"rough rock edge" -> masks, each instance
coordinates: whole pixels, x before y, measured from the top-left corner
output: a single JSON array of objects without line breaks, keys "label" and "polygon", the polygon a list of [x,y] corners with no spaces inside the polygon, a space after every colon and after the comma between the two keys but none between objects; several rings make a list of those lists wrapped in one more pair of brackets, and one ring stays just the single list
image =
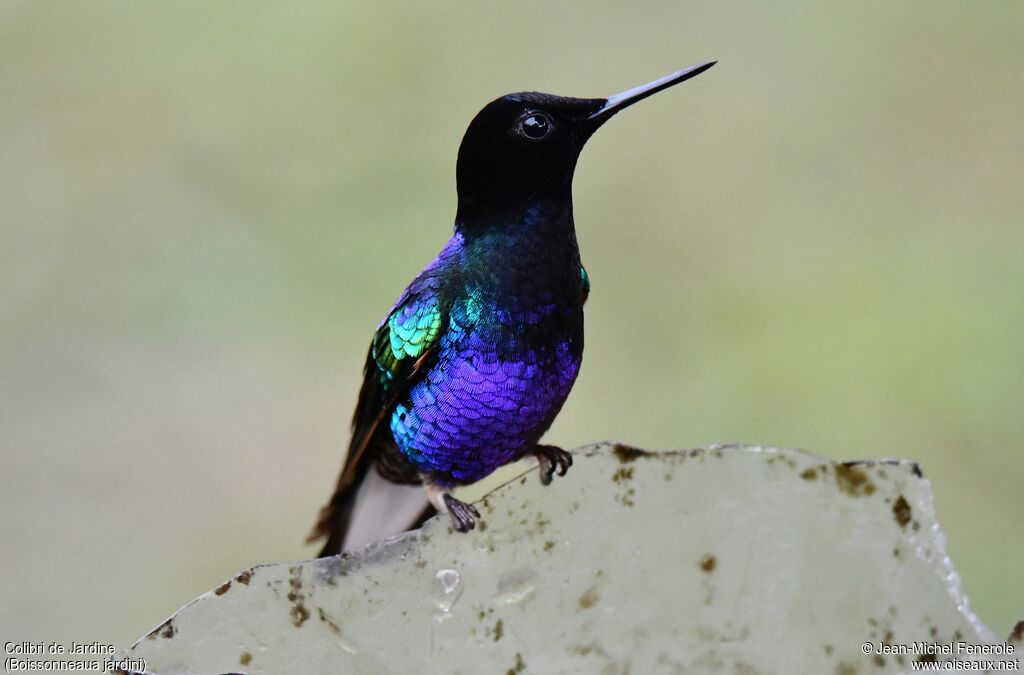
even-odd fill
[{"label": "rough rock edge", "polygon": [[[995,643],[1000,641],[994,632],[986,626],[970,608],[959,577],[946,550],[946,538],[939,525],[934,513],[934,494],[918,463],[912,460],[893,458],[862,460],[836,461],[796,448],[750,445],[735,443],[713,444],[692,449],[674,450],[645,450],[624,443],[608,441],[579,447],[572,452],[578,456],[589,457],[610,451],[624,465],[642,458],[655,455],[682,456],[694,456],[699,453],[727,450],[738,450],[768,453],[794,453],[837,467],[889,465],[907,468],[916,478],[924,483],[925,505],[933,522],[932,533],[935,537],[936,551],[941,557],[947,591],[963,616],[986,642]],[[319,573],[327,583],[336,583],[337,576],[343,576],[365,565],[400,557],[407,554],[420,540],[423,529],[416,529],[370,544],[356,551],[347,552],[332,558],[320,559]],[[128,649],[116,655],[117,659],[130,658],[135,647],[148,640],[173,637],[176,632],[174,620],[185,609],[213,595],[224,595],[234,583],[248,585],[262,568],[300,565],[312,561],[300,560],[288,562],[259,564],[241,571],[214,589],[207,591],[180,608],[165,621],[138,640]],[[533,465],[514,475],[481,496],[474,503],[480,502],[538,469]],[[1024,618],[1012,629],[1006,641],[1020,648],[1024,645]],[[114,670],[125,675],[158,675],[155,671]],[[433,517],[428,523],[447,516],[442,515]],[[243,675],[231,671],[221,675]]]}]

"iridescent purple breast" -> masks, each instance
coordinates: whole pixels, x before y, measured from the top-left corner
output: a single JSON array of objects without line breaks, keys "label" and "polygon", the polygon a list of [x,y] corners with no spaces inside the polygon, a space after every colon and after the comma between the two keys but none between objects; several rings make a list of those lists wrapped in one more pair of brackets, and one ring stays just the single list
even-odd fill
[{"label": "iridescent purple breast", "polygon": [[391,430],[400,449],[421,472],[428,473],[440,484],[471,483],[529,451],[550,425],[570,393],[582,359],[582,324],[579,306],[561,306],[558,302],[532,303],[530,309],[507,306],[471,289],[454,304],[436,354],[425,376],[410,388],[409,394],[397,405],[390,419]]}]

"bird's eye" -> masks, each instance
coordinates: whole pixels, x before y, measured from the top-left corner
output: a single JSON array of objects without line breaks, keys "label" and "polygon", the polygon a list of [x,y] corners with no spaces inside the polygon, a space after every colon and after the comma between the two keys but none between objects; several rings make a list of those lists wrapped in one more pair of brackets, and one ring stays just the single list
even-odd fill
[{"label": "bird's eye", "polygon": [[538,112],[528,113],[521,117],[518,123],[517,128],[518,133],[527,139],[534,141],[539,141],[548,137],[554,129],[554,123],[548,115]]}]

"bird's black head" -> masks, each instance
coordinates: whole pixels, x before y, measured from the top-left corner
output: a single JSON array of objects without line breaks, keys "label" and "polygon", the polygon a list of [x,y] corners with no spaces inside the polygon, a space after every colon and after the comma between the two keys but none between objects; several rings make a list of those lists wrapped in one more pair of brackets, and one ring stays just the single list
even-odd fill
[{"label": "bird's black head", "polygon": [[457,220],[464,224],[497,212],[528,208],[538,200],[570,198],[572,178],[579,153],[592,134],[614,114],[635,102],[705,71],[716,62],[708,62],[672,74],[649,83],[606,98],[574,98],[531,92],[506,95],[485,106],[472,121],[460,146],[457,165],[457,182],[459,201]]}]

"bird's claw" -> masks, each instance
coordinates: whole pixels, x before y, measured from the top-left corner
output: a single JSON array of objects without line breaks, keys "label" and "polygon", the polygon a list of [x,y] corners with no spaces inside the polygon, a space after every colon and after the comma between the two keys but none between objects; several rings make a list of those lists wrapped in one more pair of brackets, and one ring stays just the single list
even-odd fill
[{"label": "bird's claw", "polygon": [[533,451],[540,465],[539,475],[542,485],[549,485],[557,469],[558,476],[564,476],[573,462],[572,454],[558,447],[546,445],[538,445]]},{"label": "bird's claw", "polygon": [[473,505],[461,501],[446,493],[443,496],[444,503],[450,515],[454,529],[460,532],[465,532],[474,529],[476,525],[476,519],[480,517],[480,513]]}]

